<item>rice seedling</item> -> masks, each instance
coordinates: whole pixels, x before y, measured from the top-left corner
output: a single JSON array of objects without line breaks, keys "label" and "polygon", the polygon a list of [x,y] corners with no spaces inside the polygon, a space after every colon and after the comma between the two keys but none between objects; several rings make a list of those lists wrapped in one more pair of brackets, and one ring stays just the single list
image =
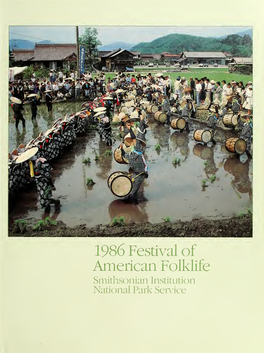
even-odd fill
[{"label": "rice seedling", "polygon": [[42,220],[38,221],[38,222],[33,229],[34,230],[39,231],[43,230],[44,226],[45,226],[45,222]]},{"label": "rice seedling", "polygon": [[164,217],[162,220],[165,222],[171,222],[171,218],[167,216],[168,217]]},{"label": "rice seedling", "polygon": [[86,158],[81,162],[85,164],[90,164],[91,162],[90,158]]},{"label": "rice seedling", "polygon": [[158,143],[155,147],[155,149],[158,153],[161,149],[161,147]]},{"label": "rice seedling", "polygon": [[117,218],[119,217],[114,217],[112,220],[110,225],[113,226],[123,226],[125,223],[125,219],[122,215],[121,217]]},{"label": "rice seedling", "polygon": [[100,157],[99,159],[99,155],[96,154],[95,157],[95,161],[99,161]]},{"label": "rice seedling", "polygon": [[208,162],[206,160],[204,163],[205,167],[209,166],[208,165]]},{"label": "rice seedling", "polygon": [[244,214],[243,212],[240,212],[238,216],[241,218],[245,215]]},{"label": "rice seedling", "polygon": [[181,159],[175,158],[174,158],[172,162],[173,165],[175,166],[179,165],[180,167]]},{"label": "rice seedling", "polygon": [[216,176],[214,175],[213,174],[210,178],[211,183],[212,183],[216,180]]},{"label": "rice seedling", "polygon": [[86,185],[89,186],[93,186],[95,183],[92,178],[87,178],[86,181]]},{"label": "rice seedling", "polygon": [[251,208],[248,208],[247,211],[249,215],[252,215],[252,211]]},{"label": "rice seedling", "polygon": [[108,151],[105,151],[104,155],[107,156],[112,156],[112,151],[110,150],[106,150]]},{"label": "rice seedling", "polygon": [[202,181],[202,186],[203,188],[209,185],[205,184],[207,183],[207,180],[205,179],[203,180]]},{"label": "rice seedling", "polygon": [[53,226],[57,225],[57,222],[50,219],[50,217],[46,217],[45,222],[44,222],[46,226],[55,225]]}]

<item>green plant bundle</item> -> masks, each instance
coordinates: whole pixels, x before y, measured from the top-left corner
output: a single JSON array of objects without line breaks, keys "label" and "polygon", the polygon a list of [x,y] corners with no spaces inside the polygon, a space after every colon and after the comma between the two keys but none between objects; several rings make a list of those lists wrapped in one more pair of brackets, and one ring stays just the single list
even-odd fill
[{"label": "green plant bundle", "polygon": [[206,160],[204,163],[205,167],[209,166],[208,165],[208,162]]},{"label": "green plant bundle", "polygon": [[87,178],[86,181],[86,185],[89,186],[93,186],[95,183],[92,178]]},{"label": "green plant bundle", "polygon": [[95,161],[99,161],[100,158],[99,155],[96,154],[95,157]]},{"label": "green plant bundle", "polygon": [[207,180],[203,179],[205,180],[202,180],[202,187],[203,187],[207,186],[206,182],[207,184]]},{"label": "green plant bundle", "polygon": [[107,152],[106,150],[104,154],[107,156],[112,156],[112,151],[111,150],[107,150]]},{"label": "green plant bundle", "polygon": [[172,162],[172,163],[174,166],[179,165],[180,165],[181,161],[181,159],[175,158],[174,158]]},{"label": "green plant bundle", "polygon": [[85,158],[82,162],[85,164],[90,164],[91,162],[90,158]]},{"label": "green plant bundle", "polygon": [[212,183],[216,180],[216,176],[214,175],[213,174],[210,178],[211,183]]},{"label": "green plant bundle", "polygon": [[161,149],[161,147],[158,143],[156,146],[155,144],[155,149],[156,151],[160,151]]},{"label": "green plant bundle", "polygon": [[125,219],[122,215],[121,217],[117,218],[119,217],[114,217],[111,222],[111,226],[121,226],[125,225]]},{"label": "green plant bundle", "polygon": [[39,231],[43,230],[44,226],[45,226],[45,222],[42,220],[40,220],[33,229],[34,230]]},{"label": "green plant bundle", "polygon": [[45,222],[44,222],[46,226],[53,225],[57,225],[57,222],[50,219],[50,217],[46,217]]},{"label": "green plant bundle", "polygon": [[165,222],[171,222],[171,221],[170,217],[166,216],[168,217],[164,217],[162,220]]}]

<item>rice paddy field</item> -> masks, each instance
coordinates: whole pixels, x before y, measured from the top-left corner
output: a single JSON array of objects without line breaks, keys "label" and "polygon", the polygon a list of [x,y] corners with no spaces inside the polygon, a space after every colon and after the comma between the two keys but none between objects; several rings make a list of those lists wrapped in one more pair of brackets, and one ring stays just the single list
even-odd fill
[{"label": "rice paddy field", "polygon": [[[233,80],[238,81],[242,81],[245,85],[249,81],[253,81],[253,75],[244,75],[233,73],[229,73],[227,68],[192,68],[188,69],[189,72],[184,72],[179,71],[175,72],[169,72],[177,69],[173,67],[170,68],[166,67],[161,67],[157,68],[136,68],[134,73],[129,74],[146,74],[151,73],[153,76],[157,73],[162,73],[166,74],[167,73],[170,77],[172,81],[176,80],[178,76],[185,77],[188,81],[192,77],[193,79],[197,77],[199,79],[203,77],[206,77],[217,82],[218,81],[226,80],[227,83]],[[107,80],[110,76],[111,80],[115,75],[115,73],[106,73]]]}]

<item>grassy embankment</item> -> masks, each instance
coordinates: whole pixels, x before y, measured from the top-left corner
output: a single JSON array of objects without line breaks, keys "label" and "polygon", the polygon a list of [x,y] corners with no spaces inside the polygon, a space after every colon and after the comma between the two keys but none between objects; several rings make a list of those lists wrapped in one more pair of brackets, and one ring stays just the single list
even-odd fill
[{"label": "grassy embankment", "polygon": [[[233,80],[238,81],[242,81],[245,85],[249,81],[253,81],[253,75],[244,75],[233,73],[228,73],[227,69],[219,68],[192,68],[188,70],[191,72],[167,72],[173,82],[178,76],[185,77],[188,81],[191,77],[200,79],[198,78],[206,77],[212,80],[219,81],[226,80],[227,83]],[[136,68],[136,72],[131,74],[136,74],[140,73],[142,74],[146,74],[150,72],[154,75],[159,72],[165,74],[167,71],[174,70],[174,68],[167,68]],[[113,73],[106,73],[106,78],[110,77],[111,78],[116,75]]]}]

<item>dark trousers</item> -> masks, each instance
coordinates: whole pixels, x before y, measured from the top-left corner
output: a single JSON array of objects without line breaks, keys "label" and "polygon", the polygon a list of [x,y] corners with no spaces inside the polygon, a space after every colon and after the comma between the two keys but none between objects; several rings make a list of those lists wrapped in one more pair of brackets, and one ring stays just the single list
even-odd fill
[{"label": "dark trousers", "polygon": [[48,102],[47,103],[48,112],[52,111],[52,103]]},{"label": "dark trousers", "polygon": [[194,93],[194,89],[192,89],[190,93],[192,99],[195,100]]},{"label": "dark trousers", "polygon": [[37,111],[38,110],[32,110],[32,122],[35,118],[36,121]]},{"label": "dark trousers", "polygon": [[16,128],[18,128],[19,121],[21,120],[22,122],[23,127],[25,127],[25,120],[23,116],[21,115],[22,116],[15,117],[16,122],[15,123]]}]

